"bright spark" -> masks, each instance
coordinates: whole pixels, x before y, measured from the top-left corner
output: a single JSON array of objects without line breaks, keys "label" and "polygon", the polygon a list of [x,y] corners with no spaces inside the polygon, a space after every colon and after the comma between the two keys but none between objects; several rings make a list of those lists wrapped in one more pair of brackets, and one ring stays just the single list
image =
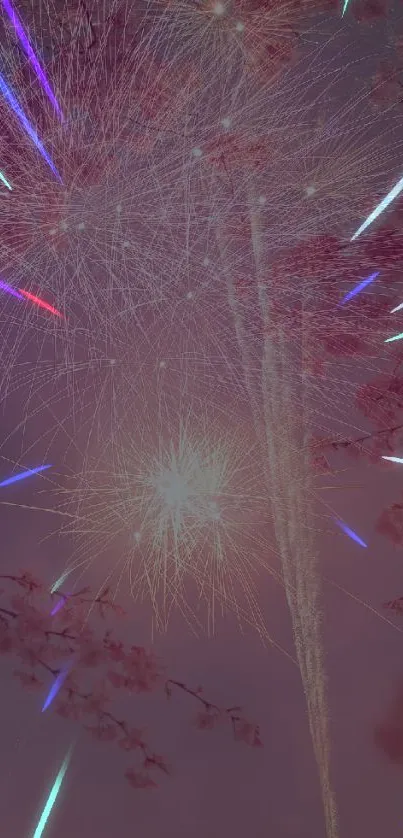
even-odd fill
[{"label": "bright spark", "polygon": [[347,535],[351,538],[362,547],[367,548],[368,546],[356,533],[345,524],[341,521],[339,519],[335,519],[335,521],[340,528]]},{"label": "bright spark", "polygon": [[392,309],[390,313],[395,313],[403,308],[403,303],[402,303],[398,305],[398,306],[393,309]]},{"label": "bright spark", "polygon": [[3,173],[0,170],[0,179],[9,190],[12,191],[12,187],[8,181],[5,177]]},{"label": "bright spark", "polygon": [[[67,596],[64,596],[60,598],[60,599],[56,604],[52,610],[50,616],[53,616],[66,604],[67,600]],[[53,589],[52,592],[54,592]]]},{"label": "bright spark", "polygon": [[[255,573],[261,562],[258,545],[266,543],[267,498],[261,476],[261,491],[257,491],[258,477],[250,478],[255,447],[250,448],[247,438],[213,433],[210,427],[189,433],[185,421],[177,428],[173,425],[168,438],[160,437],[157,447],[154,439],[145,437],[140,447],[129,431],[128,445],[124,442],[124,458],[119,457],[116,470],[111,464],[100,471],[98,463],[92,479],[87,478],[85,497],[80,492],[77,523],[81,534],[83,513],[94,536],[93,546],[86,552],[88,565],[95,560],[99,562],[106,544],[116,537],[122,542],[122,528],[126,532],[131,590],[134,596],[150,596],[158,622],[166,626],[172,608],[178,606],[192,620],[200,620],[190,605],[195,590],[206,601],[209,626],[213,626],[217,602],[241,613],[239,603],[242,596],[256,626],[260,620],[260,613],[255,595]],[[61,584],[63,577],[52,590]]]},{"label": "bright spark", "polygon": [[401,458],[393,456],[382,456],[381,458],[383,459],[391,462],[403,464],[403,458]]},{"label": "bright spark", "polygon": [[59,771],[50,793],[37,827],[33,836],[33,838],[41,838],[45,829],[48,820],[58,795],[65,775],[71,758],[72,749],[71,747]]},{"label": "bright spark", "polygon": [[359,293],[371,283],[378,277],[380,272],[379,271],[374,273],[360,283],[353,289],[348,293],[343,298],[338,305],[342,305],[354,297]]},{"label": "bright spark", "polygon": [[42,714],[48,708],[60,690],[70,670],[70,667],[67,668],[58,674],[49,692],[44,704],[42,708]]},{"label": "bright spark", "polygon": [[42,300],[35,295],[23,289],[19,289],[20,293],[26,297],[26,298],[45,310],[57,316],[62,318],[64,316],[58,310],[48,303]]},{"label": "bright spark", "polygon": [[52,90],[44,71],[39,62],[30,43],[26,33],[18,17],[9,0],[2,0],[3,6],[15,30],[23,49],[33,68],[44,90],[61,120],[63,120],[63,114]]},{"label": "bright spark", "polygon": [[344,6],[342,12],[342,17],[343,17],[347,9],[349,2],[349,0],[345,0],[344,2]]},{"label": "bright spark", "polygon": [[47,469],[51,468],[51,465],[45,465],[32,469],[26,471],[8,478],[0,483],[0,488],[11,484],[25,479],[31,476],[41,472]]},{"label": "bright spark", "polygon": [[53,585],[50,591],[51,594],[55,593],[60,587],[68,576],[70,575],[71,571],[72,570],[68,570],[63,573],[56,581]]},{"label": "bright spark", "polygon": [[0,280],[0,289],[5,291],[18,299],[22,300],[23,298],[22,294],[21,294],[5,282],[2,280]]},{"label": "bright spark", "polygon": [[362,224],[350,240],[353,241],[369,226],[376,220],[379,216],[393,201],[400,194],[403,189],[403,177],[398,182]]},{"label": "bright spark", "polygon": [[386,343],[393,342],[399,340],[403,338],[403,332],[389,338],[384,341]]},{"label": "bright spark", "polygon": [[0,91],[3,95],[12,109],[27,133],[58,180],[62,182],[61,177],[52,160],[46,151],[35,130],[30,123],[27,117],[18,102],[15,96],[7,84],[3,76],[0,73]]}]

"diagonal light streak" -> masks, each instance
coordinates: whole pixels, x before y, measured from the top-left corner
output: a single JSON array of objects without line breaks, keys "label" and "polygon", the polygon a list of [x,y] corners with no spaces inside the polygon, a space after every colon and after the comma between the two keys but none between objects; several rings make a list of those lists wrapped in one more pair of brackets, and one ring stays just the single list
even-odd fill
[{"label": "diagonal light streak", "polygon": [[73,748],[72,746],[69,750],[59,771],[48,798],[37,827],[32,838],[41,838],[60,790],[67,769],[71,758]]},{"label": "diagonal light streak", "polygon": [[356,286],[342,298],[338,305],[340,306],[342,305],[354,297],[359,293],[371,283],[378,277],[380,272],[379,271],[372,274],[366,279],[364,280]]},{"label": "diagonal light streak", "polygon": [[14,94],[7,84],[3,76],[0,73],[0,91],[14,112],[25,130],[58,180],[62,182],[61,176],[60,175],[49,155],[46,151],[35,130],[29,121],[23,110],[19,104]]},{"label": "diagonal light streak", "polygon": [[10,1],[11,0],[2,0],[2,5],[10,20],[20,41],[22,48],[31,64],[37,77],[60,119],[63,120],[63,114],[50,85],[45,73],[38,60],[20,20]]},{"label": "diagonal light streak", "polygon": [[361,233],[377,219],[387,208],[403,190],[403,177],[398,182],[367,218],[352,237],[349,241],[353,241],[358,238]]},{"label": "diagonal light streak", "polygon": [[12,476],[6,479],[0,483],[0,488],[22,480],[26,479],[26,478],[41,472],[51,467],[51,465],[44,465],[23,472]]}]

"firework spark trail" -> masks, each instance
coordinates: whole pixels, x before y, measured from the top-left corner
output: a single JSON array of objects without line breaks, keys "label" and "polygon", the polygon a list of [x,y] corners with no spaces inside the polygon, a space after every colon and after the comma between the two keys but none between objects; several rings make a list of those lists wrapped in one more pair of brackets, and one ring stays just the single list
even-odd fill
[{"label": "firework spark trail", "polygon": [[361,234],[368,227],[379,217],[400,194],[403,190],[403,178],[401,178],[385,197],[377,206],[357,230],[355,234],[351,237],[350,241],[356,240]]},{"label": "firework spark trail", "polygon": [[358,294],[370,284],[378,277],[380,272],[379,271],[372,274],[367,278],[361,282],[353,289],[345,295],[339,303],[339,306],[343,305]]},{"label": "firework spark trail", "polygon": [[37,467],[12,476],[12,477],[6,479],[0,483],[0,488],[22,480],[48,469],[51,468],[51,465],[43,465],[38,467]]},{"label": "firework spark trail", "polygon": [[[335,517],[335,522],[345,534],[349,536],[353,540],[361,546],[365,548],[368,546],[355,532],[342,521],[336,518]],[[388,459],[395,459],[393,458],[385,458]]]},{"label": "firework spark trail", "polygon": [[30,123],[23,110],[19,104],[15,96],[7,84],[3,76],[0,73],[0,90],[27,133],[58,180],[61,182],[61,177],[55,165],[46,151],[35,130]]},{"label": "firework spark trail", "polygon": [[4,174],[0,171],[0,179],[9,190],[10,191],[12,191],[12,187],[8,180],[6,178]]},{"label": "firework spark trail", "polygon": [[[62,687],[71,669],[71,664],[62,670],[56,678],[50,690],[42,708],[42,713],[46,711]],[[53,609],[52,615],[57,612]]]},{"label": "firework spark trail", "polygon": [[41,84],[53,106],[59,117],[63,120],[63,115],[43,69],[40,65],[19,18],[10,1],[11,0],[2,0],[3,6],[15,30],[23,49],[29,60]]},{"label": "firework spark trail", "polygon": [[403,332],[402,332],[385,340],[384,343],[389,343],[397,341],[402,339],[403,337]]},{"label": "firework spark trail", "polygon": [[[329,765],[329,737],[319,609],[319,587],[315,563],[315,553],[307,535],[312,516],[307,504],[308,492],[308,470],[304,452],[304,438],[292,417],[297,415],[295,394],[291,396],[289,367],[284,340],[282,346],[276,345],[274,339],[265,337],[262,386],[266,437],[269,457],[269,483],[272,495],[275,526],[282,561],[286,594],[291,616],[298,660],[307,704],[312,741],[320,776],[326,826],[328,838],[337,838],[337,819],[334,795],[331,787]],[[251,375],[250,351],[247,346],[241,311],[237,308],[233,288],[226,271],[230,307],[233,313],[237,338],[244,366],[244,372],[258,439],[262,440],[259,401]],[[258,217],[251,212],[252,242],[256,265],[258,290],[265,326],[269,325],[269,294],[262,277],[259,276],[261,252]],[[219,247],[222,259],[224,248],[221,236]],[[301,382],[296,381],[296,390],[301,391]],[[248,206],[254,204],[253,197]]]},{"label": "firework spark trail", "polygon": [[69,750],[65,758],[50,792],[47,802],[45,806],[37,827],[32,838],[40,838],[43,834],[60,790],[70,761],[73,749],[73,745]]},{"label": "firework spark trail", "polygon": [[10,286],[10,285],[2,280],[0,280],[0,289],[5,291],[14,297],[21,300],[23,299],[23,295]]},{"label": "firework spark trail", "polygon": [[24,297],[34,303],[39,307],[61,318],[64,316],[58,310],[48,303],[44,301],[35,295],[23,289],[19,289],[20,294],[24,295]]},{"label": "firework spark trail", "polygon": [[[263,369],[263,394],[270,476],[274,481],[274,517],[282,560],[286,593],[292,621],[297,653],[306,700],[313,746],[319,770],[326,827],[328,838],[336,838],[338,831],[335,799],[331,785],[329,763],[330,751],[319,603],[319,582],[316,567],[316,555],[310,534],[313,530],[309,498],[312,494],[306,440],[308,434],[305,371],[306,358],[303,343],[301,347],[300,369],[292,376],[295,359],[290,357],[281,327],[270,334],[267,329],[270,324],[269,293],[260,275],[261,245],[260,225],[256,211],[251,211],[252,243],[256,266],[260,302],[265,326]],[[295,419],[301,409],[303,413],[299,425]],[[253,194],[248,206],[256,207]],[[304,342],[304,327],[300,339]]]},{"label": "firework spark trail", "polygon": [[[20,207],[28,201],[31,214],[27,213],[26,218],[34,232],[35,249],[26,248],[27,263],[37,270],[37,275],[42,275],[42,266],[46,267],[52,283],[49,256],[51,249],[66,248],[54,262],[57,272],[57,294],[53,284],[49,284],[52,291],[51,299],[69,300],[69,305],[85,299],[91,301],[90,311],[94,311],[91,322],[95,329],[112,332],[111,324],[117,310],[119,327],[121,322],[121,312],[115,301],[120,294],[129,311],[133,310],[134,301],[138,302],[138,293],[132,277],[142,276],[141,292],[147,303],[152,296],[156,301],[155,308],[164,304],[166,319],[172,330],[173,306],[165,305],[166,300],[172,302],[165,290],[159,291],[159,274],[168,275],[167,266],[176,264],[174,259],[170,260],[169,251],[173,246],[180,250],[182,244],[174,224],[168,221],[161,222],[162,215],[158,210],[158,202],[164,206],[164,212],[180,215],[178,197],[170,182],[174,176],[180,183],[183,176],[183,163],[159,139],[166,137],[164,131],[170,123],[167,115],[157,116],[151,143],[147,127],[145,147],[147,152],[147,141],[152,151],[147,158],[147,167],[143,162],[139,165],[140,156],[133,152],[129,158],[131,168],[124,175],[132,174],[130,182],[145,218],[145,229],[135,236],[135,246],[131,245],[123,252],[133,254],[133,262],[127,257],[119,262],[122,246],[127,244],[124,231],[120,232],[120,222],[116,221],[116,212],[106,224],[102,214],[96,212],[101,194],[106,216],[116,197],[122,198],[123,209],[122,216],[126,217],[128,230],[131,226],[137,230],[136,214],[128,206],[128,193],[123,189],[122,179],[109,161],[117,154],[119,144],[124,138],[124,129],[114,127],[118,124],[127,126],[130,120],[125,118],[129,112],[134,122],[140,115],[137,109],[137,89],[133,80],[128,93],[111,84],[111,93],[106,98],[107,106],[103,106],[103,114],[112,115],[109,121],[100,119],[96,122],[96,130],[90,144],[91,154],[96,152],[96,158],[106,165],[97,167],[106,176],[101,180],[97,180],[98,172],[91,171],[88,178],[88,159],[83,166],[77,154],[78,164],[72,154],[71,183],[66,191],[66,201],[59,201],[57,192],[54,215],[55,221],[50,232],[44,223],[38,224],[37,217],[47,220],[48,210],[47,193],[41,198],[42,189],[38,190],[39,196],[31,201],[29,190],[22,197]],[[337,835],[336,817],[329,778],[327,716],[324,687],[320,632],[319,593],[315,553],[310,534],[312,528],[312,509],[307,499],[313,491],[307,458],[306,433],[309,426],[309,411],[305,400],[306,384],[304,377],[306,348],[298,346],[300,352],[296,361],[294,348],[290,349],[290,340],[285,333],[278,331],[276,311],[272,314],[269,303],[271,295],[276,300],[276,288],[265,287],[259,281],[266,255],[261,252],[261,237],[256,215],[251,213],[257,280],[257,294],[259,298],[263,325],[270,327],[270,332],[264,338],[262,377],[259,367],[259,359],[251,338],[245,305],[239,300],[226,243],[227,238],[223,224],[219,221],[217,239],[223,278],[227,289],[228,301],[226,312],[230,309],[235,325],[236,340],[244,369],[245,387],[249,400],[257,437],[264,452],[266,481],[274,500],[273,507],[275,514],[276,535],[281,552],[285,586],[291,617],[302,680],[308,708],[310,729],[321,780],[328,836]],[[334,196],[331,192],[331,185],[336,179],[330,175],[339,174],[337,202],[344,219],[348,213],[345,208],[343,189],[346,179],[345,171],[341,176],[337,170],[342,168],[340,153],[328,154],[319,143],[315,143],[313,155],[327,162],[321,164],[327,175],[323,181],[322,210],[316,215],[313,210],[312,217],[306,210],[306,202],[298,201],[296,211],[289,192],[277,189],[276,201],[284,200],[284,219],[272,228],[267,234],[274,243],[281,239],[282,246],[296,240],[302,235],[314,235],[319,224],[317,216],[321,215],[321,225],[327,227],[334,221]],[[224,40],[219,34],[213,37],[216,41],[213,66],[220,70],[224,69],[221,79],[234,64],[234,51],[223,50]],[[92,231],[82,236],[84,220],[86,225],[89,215],[81,215],[90,202],[94,219],[103,225],[104,238],[95,240]],[[94,69],[92,83],[85,89],[83,83],[80,93],[80,107],[85,110],[92,97],[98,102],[100,95],[97,89],[97,74]],[[207,65],[213,82],[208,81],[208,92],[215,95],[212,86],[221,75],[211,72],[211,63],[206,60],[206,50],[191,49],[200,61],[200,74],[204,72]],[[61,147],[57,146],[57,159],[63,160],[63,166],[69,158],[70,144],[75,154],[79,143],[66,133],[67,140],[61,140]],[[98,491],[99,509],[103,510],[105,521],[101,521],[105,529],[99,528],[97,534],[106,532],[111,519],[107,503],[110,499],[107,493],[102,498]],[[150,550],[147,572],[160,569],[157,539],[153,541],[154,553]],[[353,174],[347,195],[347,200],[359,201],[357,170],[353,168]],[[198,567],[196,582],[214,586],[221,585],[222,573],[218,580],[211,574],[206,580],[206,573]],[[173,19],[184,7],[183,2],[178,9],[167,9],[163,14],[160,43],[163,49],[165,18],[169,17],[174,30]],[[186,15],[193,18],[193,29],[196,33],[201,11],[186,5]],[[175,574],[169,592],[175,602],[179,600],[179,574]],[[234,121],[245,122],[245,112],[234,104]],[[300,135],[293,125],[298,146],[299,161],[305,162]],[[156,579],[148,577],[147,581],[152,597],[156,598]],[[83,519],[80,532],[88,542],[90,526]],[[229,592],[223,584],[223,593],[228,601],[234,601],[233,590]],[[141,49],[133,53],[133,63],[141,64]],[[205,31],[213,30],[214,21],[209,20],[203,9],[203,15],[208,23]],[[264,123],[266,131],[268,114],[273,117],[266,102],[264,114]],[[66,64],[69,85],[76,73]],[[205,133],[206,137],[212,131],[214,121],[210,118]],[[277,166],[276,175],[283,175],[286,182],[289,174]],[[207,311],[206,321],[209,316],[215,328],[217,321],[211,314],[211,306]],[[100,270],[107,273],[107,279],[103,287],[100,275]],[[329,159],[333,159],[333,169],[328,172],[326,166]],[[196,120],[189,107],[189,126]],[[55,583],[54,590],[65,580],[66,574]],[[127,516],[121,515],[121,526],[127,525]],[[220,546],[218,542],[215,553],[221,561]],[[166,155],[167,162],[166,166],[161,163],[161,155]],[[287,218],[294,210],[294,225]],[[362,155],[361,142],[357,142],[360,160]],[[346,160],[354,163],[354,158],[347,153]],[[213,376],[213,364],[209,364],[209,375]],[[188,337],[193,347],[195,343],[193,335]],[[125,95],[131,99],[131,105],[126,104]],[[182,571],[188,570],[182,558]],[[109,136],[108,132],[113,123],[113,135]],[[308,325],[304,323],[302,341]],[[186,244],[186,259],[191,247]],[[352,136],[347,132],[347,146]],[[230,83],[225,90],[227,101]],[[208,251],[209,241],[202,243]],[[138,177],[139,167],[145,174]],[[160,142],[159,147],[153,145],[154,140]],[[308,122],[310,112],[308,107],[306,117]],[[280,123],[279,115],[275,111],[274,115]],[[126,399],[126,394],[120,393],[120,398]],[[297,414],[302,409],[301,422]],[[251,103],[248,110],[252,114],[253,107]],[[183,32],[187,34],[187,27],[183,25]],[[152,305],[148,305],[148,312],[152,311]],[[114,401],[113,409],[118,417]],[[170,109],[175,115],[175,106]],[[301,209],[305,220],[301,220]],[[76,235],[78,221],[80,229]],[[235,602],[234,609],[240,610]],[[146,244],[142,250],[142,240]],[[186,164],[184,174],[187,178]],[[319,146],[322,154],[317,153]],[[12,234],[15,227],[11,224]],[[129,473],[125,465],[125,474]],[[135,143],[139,142],[136,134]],[[364,189],[368,190],[367,181]],[[206,328],[211,329],[211,322]],[[150,86],[147,80],[146,89]],[[336,126],[335,135],[339,132]]]},{"label": "firework spark trail", "polygon": [[[290,365],[284,347],[266,346],[266,382],[265,403],[269,402],[266,416],[268,421],[269,459],[277,473],[277,489],[281,506],[275,501],[275,521],[283,519],[283,527],[286,537],[282,555],[286,592],[292,619],[297,652],[308,709],[310,729],[321,781],[327,836],[337,836],[337,821],[334,797],[331,787],[329,769],[329,741],[319,606],[319,583],[317,573],[315,552],[309,533],[312,526],[312,514],[307,501],[310,489],[307,465],[304,461],[304,451],[301,447],[300,430],[292,418],[297,413],[295,409],[296,401],[294,389],[289,386]],[[278,366],[283,373],[282,379],[274,373],[273,355],[277,356]],[[299,381],[294,380],[296,391]]]}]

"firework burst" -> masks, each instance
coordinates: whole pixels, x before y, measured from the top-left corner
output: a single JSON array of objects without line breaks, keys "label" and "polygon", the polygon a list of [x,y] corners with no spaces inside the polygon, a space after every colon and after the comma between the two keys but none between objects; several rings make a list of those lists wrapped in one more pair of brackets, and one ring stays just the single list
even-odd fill
[{"label": "firework burst", "polygon": [[114,441],[107,451],[109,463],[91,465],[89,460],[84,471],[68,483],[66,500],[57,507],[73,516],[65,531],[73,535],[76,545],[75,556],[69,567],[69,572],[101,568],[119,585],[128,573],[132,596],[151,599],[159,627],[165,628],[172,609],[177,607],[190,622],[204,620],[197,602],[203,599],[207,604],[207,625],[212,631],[217,608],[235,610],[240,620],[245,619],[264,633],[264,621],[259,607],[256,586],[259,569],[270,568],[262,554],[270,552],[270,524],[267,495],[262,480],[260,487],[256,476],[257,452],[247,433],[223,432],[206,422],[196,423],[193,414],[187,413],[185,418],[165,419],[157,435],[142,430],[140,417],[133,418],[133,432]]}]

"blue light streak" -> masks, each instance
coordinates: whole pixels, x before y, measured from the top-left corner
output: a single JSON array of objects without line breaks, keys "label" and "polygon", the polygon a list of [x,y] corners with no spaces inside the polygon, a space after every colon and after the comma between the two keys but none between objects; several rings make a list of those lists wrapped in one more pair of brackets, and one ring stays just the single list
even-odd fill
[{"label": "blue light streak", "polygon": [[339,519],[335,518],[336,523],[344,533],[357,543],[364,548],[367,548],[368,546],[356,533]]},{"label": "blue light streak", "polygon": [[3,76],[0,73],[0,91],[13,110],[26,132],[33,142],[58,180],[62,183],[61,177],[58,171],[50,157],[46,151],[35,130],[31,125],[27,117],[18,102],[14,94],[8,86]]},{"label": "blue light streak", "polygon": [[343,305],[359,293],[371,283],[379,276],[380,272],[378,271],[369,276],[369,277],[361,282],[356,286],[349,292],[343,298],[338,304],[339,306]]},{"label": "blue light streak", "polygon": [[8,478],[0,483],[0,488],[11,484],[25,479],[31,476],[41,472],[47,469],[51,468],[51,465],[44,465],[36,468],[28,470],[19,474],[13,475],[12,477]]}]

